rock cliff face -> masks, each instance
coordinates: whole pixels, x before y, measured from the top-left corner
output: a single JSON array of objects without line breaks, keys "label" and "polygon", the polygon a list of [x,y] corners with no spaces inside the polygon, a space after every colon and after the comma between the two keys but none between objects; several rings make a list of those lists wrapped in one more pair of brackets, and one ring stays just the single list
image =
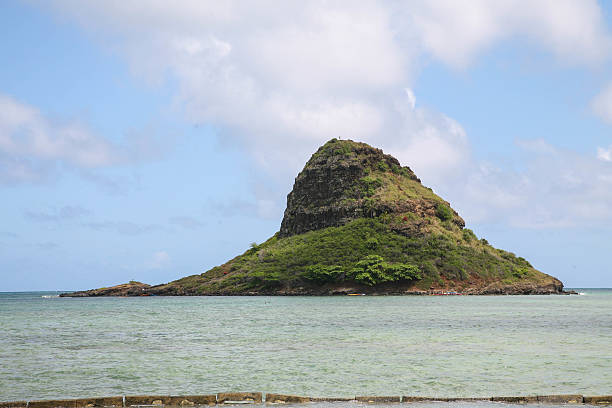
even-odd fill
[{"label": "rock cliff face", "polygon": [[[402,167],[397,159],[364,143],[332,139],[320,148],[311,158],[295,180],[293,189],[288,195],[286,208],[279,232],[279,237],[286,237],[328,227],[344,225],[350,221],[359,218],[374,218],[382,214],[410,212],[420,216],[427,215],[435,215],[436,207],[439,203],[448,204],[437,197],[427,197],[426,188],[421,186],[419,179],[409,167]],[[463,227],[466,223],[453,211],[453,218],[457,225]],[[386,198],[390,184],[398,188],[395,195]],[[423,190],[420,195],[409,195],[410,190]]]},{"label": "rock cliff face", "polygon": [[293,189],[287,197],[287,207],[278,233],[260,245],[255,245],[243,254],[202,274],[192,275],[166,284],[150,286],[138,282],[114,287],[74,293],[65,296],[231,295],[254,295],[423,294],[457,293],[468,294],[550,294],[563,293],[563,284],[558,280],[534,269],[528,261],[509,252],[494,248],[465,227],[465,222],[451,207],[449,203],[424,186],[409,167],[402,167],[396,159],[364,143],[332,139],[314,154],[297,177]]},{"label": "rock cliff face", "polygon": [[323,228],[342,225],[356,218],[375,217],[384,211],[378,204],[366,207],[366,200],[373,194],[368,192],[368,185],[363,180],[373,169],[384,168],[393,168],[403,172],[410,179],[416,182],[421,182],[408,167],[402,168],[395,158],[365,144],[355,144],[354,148],[349,150],[341,141],[332,140],[317,151],[296,178],[294,186],[287,198],[287,206],[280,228],[279,237],[285,237]]}]

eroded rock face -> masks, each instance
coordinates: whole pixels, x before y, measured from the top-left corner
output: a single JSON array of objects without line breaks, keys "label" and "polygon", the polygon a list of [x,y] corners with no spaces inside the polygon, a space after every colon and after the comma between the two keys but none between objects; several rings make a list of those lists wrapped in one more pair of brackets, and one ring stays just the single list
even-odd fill
[{"label": "eroded rock face", "polygon": [[[347,150],[347,144],[340,141],[333,140],[320,147],[296,178],[292,191],[287,196],[287,206],[280,228],[279,237],[285,237],[323,228],[342,225],[356,218],[375,217],[385,212],[394,211],[388,204],[375,199],[370,199],[371,194],[363,180],[368,175],[381,169],[392,169],[402,176],[419,183],[420,181],[409,167],[402,167],[397,159],[363,143],[351,143],[351,148]],[[405,203],[404,207],[408,207],[412,204]]]}]

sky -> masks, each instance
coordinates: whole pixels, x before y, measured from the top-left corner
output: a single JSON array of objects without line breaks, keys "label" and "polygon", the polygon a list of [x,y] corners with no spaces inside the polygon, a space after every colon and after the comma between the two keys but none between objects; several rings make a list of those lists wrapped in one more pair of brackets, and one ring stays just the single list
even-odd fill
[{"label": "sky", "polygon": [[251,242],[262,242],[278,231],[292,182],[313,151],[333,137],[366,142],[395,156],[455,208],[479,237],[528,259],[537,269],[561,279],[567,287],[612,287],[612,3],[592,0],[340,1],[202,1],[70,0],[28,1],[4,0],[0,8],[0,291],[80,290],[137,280],[155,284],[202,272],[245,251]]}]

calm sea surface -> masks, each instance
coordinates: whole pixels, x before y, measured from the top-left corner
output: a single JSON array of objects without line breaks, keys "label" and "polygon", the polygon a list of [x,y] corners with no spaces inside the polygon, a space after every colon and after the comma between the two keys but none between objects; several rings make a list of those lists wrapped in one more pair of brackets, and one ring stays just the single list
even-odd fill
[{"label": "calm sea surface", "polygon": [[55,293],[0,293],[0,400],[8,400],[136,394],[203,394],[228,390],[288,393],[315,396],[393,395],[464,396],[520,395],[562,393],[612,394],[612,290],[579,289],[583,296],[399,297],[214,297],[77,298],[46,297]]}]

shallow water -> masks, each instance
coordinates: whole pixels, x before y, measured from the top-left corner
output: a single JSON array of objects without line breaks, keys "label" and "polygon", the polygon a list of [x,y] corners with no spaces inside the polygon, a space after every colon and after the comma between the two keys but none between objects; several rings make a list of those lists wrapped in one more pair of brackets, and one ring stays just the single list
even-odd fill
[{"label": "shallow water", "polygon": [[136,394],[208,394],[226,390],[274,392],[313,396],[387,395],[478,396],[575,393],[592,395],[612,393],[612,290],[580,290],[585,296],[389,297],[212,297],[71,298],[44,297],[54,293],[0,293],[0,400],[8,400]]}]

